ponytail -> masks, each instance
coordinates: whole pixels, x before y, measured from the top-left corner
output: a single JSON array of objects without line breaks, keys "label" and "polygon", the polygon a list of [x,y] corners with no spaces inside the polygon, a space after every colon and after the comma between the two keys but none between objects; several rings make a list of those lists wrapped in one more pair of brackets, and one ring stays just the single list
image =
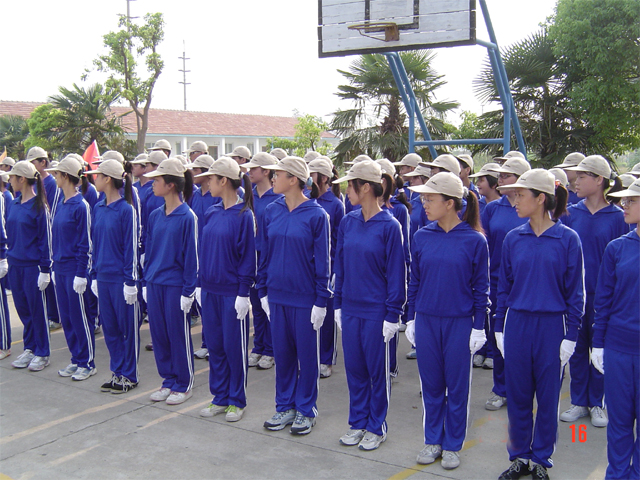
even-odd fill
[{"label": "ponytail", "polygon": [[134,204],[133,203],[132,178],[131,173],[132,175],[132,167],[131,162],[125,161],[123,165],[124,169],[124,195],[125,201],[130,205]]},{"label": "ponytail", "polygon": [[412,207],[408,200],[406,195],[404,191],[404,185],[401,177],[396,175],[395,180],[395,185],[396,189],[399,193],[394,197],[407,208],[409,214],[411,213]]},{"label": "ponytail", "polygon": [[392,177],[386,173],[382,173],[383,187],[383,191],[382,195],[383,203],[389,207],[390,207],[390,199],[393,192],[395,184]]},{"label": "ponytail", "polygon": [[245,191],[243,209],[242,207],[241,212],[243,212],[248,209],[254,212],[253,199],[252,186],[247,173],[243,174],[241,172],[242,178],[243,187]]},{"label": "ponytail", "polygon": [[187,169],[184,173],[184,177],[185,181],[184,184],[184,190],[183,195],[186,202],[189,202],[193,194],[193,176],[191,170]]},{"label": "ponytail", "polygon": [[81,182],[81,189],[80,189],[83,196],[87,193],[89,183],[87,177],[84,172],[81,168],[78,175]]},{"label": "ponytail", "polygon": [[319,189],[315,182],[313,182],[312,177],[309,177],[306,182],[300,179],[298,179],[299,183],[299,187],[301,191],[304,191],[305,186],[309,188],[311,190],[310,194],[310,198],[313,199],[317,199],[319,196]]},{"label": "ponytail", "polygon": [[610,197],[610,194],[621,191],[624,189],[622,182],[619,177],[614,171],[612,173],[610,180],[613,180],[613,184],[608,190],[605,195],[607,201],[611,204],[615,203],[616,201],[620,202],[620,199],[615,197]]},{"label": "ponytail", "polygon": [[[338,184],[334,184],[332,183],[331,188],[332,193],[338,198],[340,199],[341,197],[341,192],[340,185]],[[339,174],[335,166],[332,169],[332,171],[333,175],[329,181],[332,182],[339,178]]]},{"label": "ponytail", "polygon": [[481,233],[484,233],[480,217],[480,212],[478,199],[475,193],[465,188],[467,204],[465,213],[463,216],[462,220],[468,223],[471,228]]},{"label": "ponytail", "polygon": [[182,194],[185,202],[187,202],[191,199],[193,192],[193,178],[191,170],[186,170],[183,177],[176,176],[172,175],[162,175],[164,182],[168,184],[172,183],[175,187],[176,193]]},{"label": "ponytail", "polygon": [[39,213],[49,208],[44,186],[41,175],[36,171],[34,179],[26,179],[29,186],[36,185],[35,200],[34,204],[36,209]]},{"label": "ponytail", "polygon": [[[555,195],[550,195],[545,193],[545,200],[544,207],[545,211],[550,212],[553,220],[557,220],[567,212],[566,210],[568,198],[568,191],[563,185],[557,184],[555,190]],[[531,189],[535,198],[544,192],[538,191],[540,190]]]}]

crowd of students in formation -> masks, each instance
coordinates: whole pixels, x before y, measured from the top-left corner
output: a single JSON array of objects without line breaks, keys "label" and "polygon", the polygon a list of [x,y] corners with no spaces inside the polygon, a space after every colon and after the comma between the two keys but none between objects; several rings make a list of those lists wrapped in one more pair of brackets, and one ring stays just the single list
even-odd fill
[{"label": "crowd of students in formation", "polygon": [[[195,142],[184,157],[171,157],[171,145],[163,139],[128,163],[119,152],[109,151],[95,161],[97,168],[88,172],[83,158],[73,154],[53,163],[42,148],[32,147],[23,161],[3,160],[0,247],[0,360],[10,355],[11,335],[6,290],[11,287],[16,310],[24,326],[24,349],[11,366],[38,372],[50,364],[49,329],[61,324],[72,357],[58,374],[80,382],[95,374],[95,327],[99,320],[110,356],[111,377],[101,387],[102,392],[125,393],[138,386],[139,327],[146,311],[161,386],[149,399],[174,405],[191,398],[194,380],[194,351],[190,330],[191,316],[202,315],[202,343],[195,356],[209,359],[211,403],[199,413],[208,418],[222,413],[229,422],[240,421],[246,409],[247,367],[269,368],[276,364],[275,411],[263,427],[303,435],[311,432],[317,417],[318,378],[331,376],[340,330],[349,395],[348,429],[338,442],[372,451],[387,439],[387,414],[396,365],[398,332],[403,330],[413,347],[406,357],[417,359],[423,403],[424,445],[416,460],[423,465],[440,458],[443,469],[457,468],[467,429],[472,367],[493,370],[493,392],[484,407],[495,411],[506,405],[509,421],[509,467],[499,479],[548,478],[560,420],[571,422],[588,415],[595,427],[608,427],[608,479],[640,478],[640,240],[636,227],[640,217],[640,180],[631,175],[616,176],[606,158],[572,153],[553,170],[533,169],[521,153],[512,151],[474,173],[472,156],[443,154],[428,163],[412,152],[396,163],[357,156],[341,179],[329,158],[310,151],[303,160],[278,149],[253,155],[244,146],[215,161],[204,142]],[[571,408],[558,416],[563,372],[568,363],[571,371]],[[253,351],[248,351],[251,310],[254,330]]]}]

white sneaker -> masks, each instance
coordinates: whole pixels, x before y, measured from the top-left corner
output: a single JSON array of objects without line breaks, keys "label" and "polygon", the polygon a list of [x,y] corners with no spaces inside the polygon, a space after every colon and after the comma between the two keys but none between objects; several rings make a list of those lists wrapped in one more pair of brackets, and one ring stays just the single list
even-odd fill
[{"label": "white sneaker", "polygon": [[227,411],[228,406],[218,405],[211,403],[199,412],[200,416],[205,417],[212,417],[219,414]]},{"label": "white sneaker", "polygon": [[473,357],[473,368],[482,368],[485,360],[485,358],[484,356],[479,354],[475,354]]},{"label": "white sneaker", "polygon": [[164,401],[170,396],[171,392],[172,391],[168,388],[163,387],[158,390],[152,393],[149,397],[151,401],[158,402]]},{"label": "white sneaker", "polygon": [[330,365],[321,364],[320,367],[320,378],[327,378],[331,376],[332,374],[332,366]]},{"label": "white sneaker", "polygon": [[48,356],[44,357],[39,356],[35,356],[30,363],[28,367],[29,370],[34,372],[43,370],[46,367],[50,365],[49,358]]},{"label": "white sneaker", "polygon": [[486,357],[482,365],[482,368],[486,370],[492,370],[494,367],[494,361],[492,358]]},{"label": "white sneaker", "polygon": [[23,353],[14,360],[11,364],[14,368],[25,368],[28,366],[35,356],[35,354],[30,350],[26,348]]},{"label": "white sneaker", "polygon": [[441,466],[445,469],[449,470],[457,468],[460,464],[459,453],[452,451],[443,451],[442,455]]},{"label": "white sneaker", "polygon": [[260,358],[261,360],[262,355],[257,353],[251,353],[248,358],[248,367],[255,367],[258,365]]},{"label": "white sneaker", "polygon": [[206,358],[208,354],[208,349],[206,348],[201,348],[194,352],[194,356],[199,359],[206,359]]},{"label": "white sneaker", "polygon": [[495,411],[499,409],[506,404],[507,399],[498,395],[494,393],[487,401],[485,405],[485,410]]},{"label": "white sneaker", "polygon": [[78,368],[78,364],[70,364],[66,367],[58,371],[58,375],[62,377],[70,377],[75,374]]},{"label": "white sneaker", "polygon": [[9,349],[5,349],[7,350],[0,350],[0,360],[1,360],[11,355],[11,350]]},{"label": "white sneaker", "polygon": [[442,455],[442,449],[440,445],[433,445],[427,444],[417,456],[417,463],[425,465],[433,463],[436,459]]},{"label": "white sneaker", "polygon": [[257,365],[257,368],[263,370],[270,369],[274,366],[275,362],[273,357],[272,356],[262,355]]},{"label": "white sneaker", "polygon": [[399,329],[400,332],[402,332],[406,331],[407,325],[406,323],[400,322]]},{"label": "white sneaker", "polygon": [[225,420],[228,422],[236,422],[242,419],[243,415],[245,409],[232,405],[229,405],[228,409],[227,407],[227,412],[225,416]]},{"label": "white sneaker", "polygon": [[48,324],[49,330],[57,330],[61,328],[62,328],[62,326],[60,322],[56,322],[52,320],[48,320]]},{"label": "white sneaker", "polygon": [[81,381],[85,380],[91,376],[95,375],[97,372],[97,368],[93,367],[94,368],[84,367],[79,367],[76,371],[72,376],[72,380],[77,381]]},{"label": "white sneaker", "polygon": [[604,409],[598,406],[590,408],[590,416],[591,422],[594,427],[602,428],[608,426],[608,420],[607,415]]},{"label": "white sneaker", "polygon": [[562,413],[559,418],[561,421],[570,423],[574,422],[580,418],[590,415],[589,409],[585,406],[580,406],[572,405],[569,409]]},{"label": "white sneaker", "polygon": [[182,404],[192,396],[192,391],[190,390],[186,392],[171,392],[167,398],[165,403],[169,405],[175,405]]},{"label": "white sneaker", "polygon": [[354,430],[352,429],[341,437],[340,437],[339,441],[342,445],[349,446],[353,446],[358,445],[363,438],[366,432],[367,431],[363,429],[359,430]]},{"label": "white sneaker", "polygon": [[362,450],[369,451],[377,449],[380,445],[382,443],[386,440],[386,434],[380,435],[375,434],[367,431],[362,439],[359,444],[359,449]]}]

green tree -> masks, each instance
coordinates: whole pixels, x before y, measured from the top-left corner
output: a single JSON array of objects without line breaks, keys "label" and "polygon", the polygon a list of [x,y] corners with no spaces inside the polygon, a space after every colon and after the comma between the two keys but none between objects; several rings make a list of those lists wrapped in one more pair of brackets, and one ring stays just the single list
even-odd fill
[{"label": "green tree", "polygon": [[[461,114],[462,121],[459,127],[454,130],[451,135],[451,139],[477,139],[482,138],[485,132],[486,128],[485,122],[476,114],[470,111],[463,111]],[[474,155],[482,150],[482,145],[471,144],[463,147],[470,151],[472,155]]]},{"label": "green tree", "polygon": [[24,143],[29,131],[26,121],[23,117],[15,115],[4,115],[0,117],[0,146],[2,149],[1,154],[5,147],[9,156],[19,160],[25,157],[25,147]]},{"label": "green tree", "polygon": [[34,146],[38,146],[55,155],[61,155],[63,148],[62,144],[55,134],[58,129],[64,124],[64,113],[60,110],[54,107],[50,102],[39,106],[31,112],[30,117],[26,120],[28,127],[29,136],[25,139],[25,148],[28,149]]},{"label": "green tree", "polygon": [[[359,57],[351,63],[348,71],[338,70],[348,80],[348,84],[339,86],[337,96],[352,103],[352,108],[335,111],[330,127],[342,139],[335,150],[338,163],[362,153],[375,157],[381,155],[394,162],[408,151],[408,125],[406,112],[390,68],[385,56],[380,54],[367,54]],[[432,137],[443,138],[452,130],[445,120],[447,112],[458,106],[456,102],[446,101],[438,103],[435,99],[435,91],[445,83],[443,76],[436,73],[431,64],[436,55],[430,50],[399,52],[416,97],[418,107],[422,112]]]},{"label": "green tree", "polygon": [[603,154],[621,153],[640,147],[640,2],[636,0],[558,0],[555,14],[549,27],[549,34],[554,43],[553,50],[558,59],[558,65],[564,76],[571,109],[577,112],[591,127],[593,134],[591,142],[594,146],[601,146]]},{"label": "green tree", "polygon": [[137,152],[143,152],[148,124],[149,112],[154,88],[165,64],[157,52],[157,48],[164,38],[164,22],[162,13],[145,14],[143,25],[138,25],[132,22],[124,15],[119,15],[119,31],[107,33],[103,38],[107,53],[98,57],[94,62],[96,69],[109,75],[106,85],[128,102],[136,116],[137,124]]},{"label": "green tree", "polygon": [[324,155],[330,152],[332,148],[331,144],[322,140],[322,134],[329,129],[329,125],[319,117],[309,114],[298,116],[298,122],[294,127],[295,133],[294,140],[297,144],[296,150],[296,154],[303,155],[309,150],[316,151]]}]

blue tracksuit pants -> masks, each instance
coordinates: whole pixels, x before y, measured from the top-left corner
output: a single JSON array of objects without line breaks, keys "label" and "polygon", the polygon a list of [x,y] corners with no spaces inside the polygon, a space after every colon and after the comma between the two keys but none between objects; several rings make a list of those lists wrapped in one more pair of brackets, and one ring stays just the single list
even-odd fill
[{"label": "blue tracksuit pants", "polygon": [[162,388],[168,388],[175,392],[186,392],[192,389],[194,380],[193,357],[193,349],[190,331],[190,323],[187,314],[180,309],[180,301],[182,287],[160,285],[147,283],[147,303],[149,322],[154,354],[159,375],[164,379],[162,384]]},{"label": "blue tracksuit pants", "polygon": [[[509,426],[509,442],[507,447],[511,462],[517,458],[529,459],[548,468],[553,467],[552,456],[557,438],[558,410],[562,379],[562,371],[560,359],[560,346],[565,334],[563,316],[558,314],[535,314],[509,309],[505,318],[504,333],[505,369]],[[534,429],[533,414],[534,396],[537,402],[537,413]]]},{"label": "blue tracksuit pants", "polygon": [[8,304],[6,291],[8,284],[8,275],[0,279],[0,349],[7,350],[11,348],[11,331],[9,307]]},{"label": "blue tracksuit pants", "polygon": [[382,333],[382,321],[370,320],[345,315],[342,320],[342,334],[344,361],[349,393],[350,404],[349,409],[349,423],[352,429],[357,430],[364,429],[377,435],[382,435],[387,433],[386,419],[391,391],[391,382],[389,370],[389,346],[384,341]]},{"label": "blue tracksuit pants", "polygon": [[334,302],[333,297],[328,299],[327,306],[327,313],[322,326],[320,329],[320,363],[324,365],[336,365],[337,351],[336,347],[337,341],[337,331],[335,327],[334,306],[333,308]]},{"label": "blue tracksuit pants", "polygon": [[[605,373],[604,378],[604,384],[609,420],[607,428],[607,452],[609,464],[606,471],[606,479],[640,479],[640,355],[633,355],[616,351],[605,347],[604,356]],[[634,438],[634,422],[635,424],[635,441]]]},{"label": "blue tracksuit pants", "polygon": [[46,298],[47,312],[47,316],[48,320],[51,320],[56,322],[60,322],[58,309],[57,306],[56,294],[54,284],[52,280],[45,291]]},{"label": "blue tracksuit pants", "polygon": [[95,296],[90,288],[91,281],[89,281],[87,288],[86,294],[87,314],[90,321],[93,321],[94,325],[102,325],[102,320],[99,315],[98,300]]},{"label": "blue tracksuit pants", "polygon": [[81,368],[93,368],[95,365],[94,361],[95,351],[94,319],[88,317],[86,296],[91,284],[87,282],[87,289],[84,294],[80,295],[73,290],[73,284],[74,276],[55,272],[55,288],[57,304],[60,319],[71,355],[71,362]]},{"label": "blue tracksuit pants", "polygon": [[250,294],[250,299],[252,307],[254,334],[254,346],[252,350],[252,353],[273,357],[273,347],[270,322],[261,305],[257,289],[251,287]]},{"label": "blue tracksuit pants", "polygon": [[417,360],[421,385],[423,405],[424,440],[425,444],[441,445],[443,450],[460,451],[465,440],[468,417],[468,405],[470,392],[472,360],[469,348],[469,342],[472,326],[472,319],[429,316],[422,313],[416,313],[415,334]]},{"label": "blue tracksuit pants", "polygon": [[46,310],[46,294],[38,289],[37,280],[39,273],[39,268],[35,266],[24,267],[10,266],[8,275],[13,286],[12,294],[16,310],[24,326],[23,340],[24,350],[29,349],[37,356],[50,356],[50,340]]},{"label": "blue tracksuit pants", "polygon": [[604,376],[595,369],[590,361],[589,356],[593,335],[593,326],[595,313],[593,303],[595,294],[586,294],[585,314],[583,318],[581,327],[578,333],[578,338],[575,351],[569,361],[571,380],[570,384],[571,402],[574,405],[592,407],[596,406],[604,407]]},{"label": "blue tracksuit pants", "polygon": [[497,306],[497,285],[492,285],[490,288],[490,299],[491,303],[490,312],[489,331],[487,345],[487,356],[494,359],[493,378],[493,387],[492,392],[502,397],[507,397],[505,381],[505,366],[504,359],[498,349],[496,344],[495,335],[495,322],[494,317]]},{"label": "blue tracksuit pants", "polygon": [[315,331],[311,323],[311,308],[299,308],[270,303],[272,337],[276,367],[276,411],[283,412],[293,408],[307,417],[316,417],[319,375],[319,332]]},{"label": "blue tracksuit pants", "polygon": [[98,281],[98,299],[104,337],[110,356],[110,369],[116,375],[125,377],[135,384],[139,381],[138,372],[138,363],[140,343],[139,334],[139,304],[128,305],[124,299],[122,282],[115,283]]},{"label": "blue tracksuit pants", "polygon": [[248,339],[247,332],[248,322],[246,318],[238,321],[235,306],[236,296],[227,296],[217,295],[208,291],[202,290],[202,326],[208,342],[210,371],[209,378],[210,391],[213,396],[212,402],[216,405],[234,405],[240,408],[246,408],[247,358]]}]

